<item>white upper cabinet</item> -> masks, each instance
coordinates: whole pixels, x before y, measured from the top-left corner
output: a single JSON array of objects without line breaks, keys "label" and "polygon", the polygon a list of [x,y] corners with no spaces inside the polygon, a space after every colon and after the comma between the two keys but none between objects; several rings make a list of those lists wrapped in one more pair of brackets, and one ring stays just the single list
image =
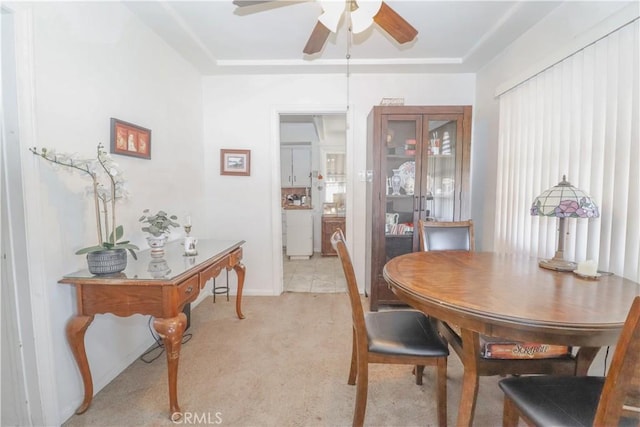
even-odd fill
[{"label": "white upper cabinet", "polygon": [[311,147],[281,147],[281,187],[311,187],[311,174],[312,160]]}]

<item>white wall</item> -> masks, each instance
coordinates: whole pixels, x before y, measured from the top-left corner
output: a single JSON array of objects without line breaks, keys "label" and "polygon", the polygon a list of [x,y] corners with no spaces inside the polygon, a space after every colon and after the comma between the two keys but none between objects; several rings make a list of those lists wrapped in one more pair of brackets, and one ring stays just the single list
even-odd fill
[{"label": "white wall", "polygon": [[638,2],[608,2],[565,2],[514,42],[491,62],[477,73],[476,95],[474,112],[472,156],[472,217],[475,221],[478,250],[493,250],[493,242],[497,171],[496,165],[498,137],[499,106],[495,91],[505,83],[509,82],[542,64],[551,65],[554,61],[570,54],[577,48],[583,47],[615,28],[616,24],[611,22],[618,12],[628,10],[629,6],[638,8]]},{"label": "white wall", "polygon": [[[96,244],[92,200],[83,194],[87,182],[58,170],[27,152],[29,146],[48,147],[85,156],[94,155],[98,141],[109,147],[110,118],[115,117],[152,129],[151,160],[114,156],[126,174],[131,198],[118,206],[118,214],[127,236],[142,248],[147,247],[137,219],[144,208],[168,210],[183,219],[186,212],[191,212],[195,226],[206,221],[201,204],[203,191],[202,104],[201,78],[197,71],[132,15],[126,7],[116,2],[44,2],[18,6],[15,14],[19,73],[18,78],[22,166],[26,204],[26,223],[30,264],[31,291],[36,327],[47,336],[37,338],[41,378],[54,384],[43,396],[48,410],[46,424],[59,424],[72,415],[84,396],[81,379],[65,337],[65,325],[76,309],[74,288],[56,283],[64,274],[86,267],[84,257],[73,255],[78,248]],[[98,314],[86,334],[86,348],[97,392],[153,343],[147,326],[148,318],[140,315],[124,318]]]},{"label": "white wall", "polygon": [[[247,269],[245,288],[247,294],[266,295],[278,294],[281,287],[281,255],[274,246],[275,239],[280,239],[280,213],[278,192],[279,148],[277,128],[277,112],[305,111],[309,112],[346,111],[346,75],[242,75],[204,77],[203,94],[207,216],[213,220],[212,235],[221,238],[241,238],[247,241],[244,252]],[[349,124],[347,142],[353,146],[347,148],[351,185],[348,191],[353,198],[351,217],[354,223],[347,223],[348,236],[354,246],[352,256],[357,277],[362,287],[364,283],[365,201],[365,183],[357,179],[357,172],[365,170],[366,136],[366,118],[371,108],[384,97],[403,97],[406,105],[472,105],[475,91],[475,79],[473,74],[447,75],[407,75],[357,74],[350,77],[350,111],[353,120]],[[251,177],[219,176],[219,152],[220,148],[239,148],[252,150]]]}]

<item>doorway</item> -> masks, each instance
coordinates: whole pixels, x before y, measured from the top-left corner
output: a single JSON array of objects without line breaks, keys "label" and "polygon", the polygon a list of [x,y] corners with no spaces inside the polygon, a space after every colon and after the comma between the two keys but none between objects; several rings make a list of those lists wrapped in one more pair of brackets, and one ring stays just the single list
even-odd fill
[{"label": "doorway", "polygon": [[[337,257],[327,253],[327,237],[323,232],[323,220],[328,215],[346,217],[347,203],[347,164],[346,159],[347,119],[345,113],[280,113],[279,118],[279,143],[280,147],[282,223],[283,291],[288,292],[346,292],[346,283]],[[302,224],[307,224],[300,229],[299,220],[291,221],[295,217],[311,217]]]}]

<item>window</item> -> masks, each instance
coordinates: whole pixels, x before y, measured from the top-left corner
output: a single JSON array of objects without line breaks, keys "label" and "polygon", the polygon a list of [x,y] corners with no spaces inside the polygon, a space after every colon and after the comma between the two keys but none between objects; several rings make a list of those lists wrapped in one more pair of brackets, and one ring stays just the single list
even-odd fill
[{"label": "window", "polygon": [[526,253],[543,258],[553,257],[556,245],[556,218],[530,217],[529,206],[539,193],[557,184],[565,173],[572,184],[588,193],[600,207],[601,217],[593,220],[570,220],[568,224],[569,237],[565,246],[565,258],[578,262],[588,259],[598,260],[599,268],[640,282],[640,188],[639,75],[639,24],[636,20],[576,53],[500,96],[500,118],[495,242],[497,251]]}]

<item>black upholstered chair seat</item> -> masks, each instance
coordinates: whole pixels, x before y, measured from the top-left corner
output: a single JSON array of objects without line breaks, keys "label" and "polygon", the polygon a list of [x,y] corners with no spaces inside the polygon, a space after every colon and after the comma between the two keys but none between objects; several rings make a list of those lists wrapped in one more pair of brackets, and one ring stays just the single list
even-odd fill
[{"label": "black upholstered chair seat", "polygon": [[640,353],[640,296],[635,296],[617,343],[615,351],[606,377],[584,376],[547,376],[508,378],[500,381],[499,385],[504,393],[503,427],[517,427],[520,418],[524,419],[528,425],[545,426],[640,426]]},{"label": "black upholstered chair seat", "polygon": [[370,312],[365,314],[365,320],[367,331],[369,351],[374,353],[395,355],[438,357],[449,356],[448,346],[444,344],[427,317],[423,313],[413,310],[395,310],[391,311]]},{"label": "black upholstered chair seat", "polygon": [[[530,376],[532,377],[508,378],[500,381],[499,386],[503,391],[519,408],[522,414],[536,425],[541,426],[592,426],[597,408],[605,381],[605,377],[588,376],[584,377]],[[622,417],[620,426],[637,426],[637,421]]]}]

